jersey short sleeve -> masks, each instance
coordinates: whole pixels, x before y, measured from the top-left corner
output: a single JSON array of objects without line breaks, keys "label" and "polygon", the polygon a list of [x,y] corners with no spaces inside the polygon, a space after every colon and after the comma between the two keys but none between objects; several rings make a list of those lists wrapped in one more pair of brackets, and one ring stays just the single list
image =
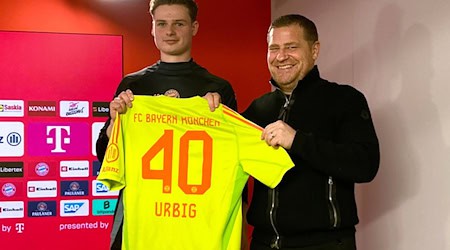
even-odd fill
[{"label": "jersey short sleeve", "polygon": [[278,185],[286,171],[291,168],[286,168],[285,166],[292,166],[294,165],[287,152],[281,147],[275,149],[259,139],[262,132],[262,128],[250,121],[246,119],[234,111],[224,106],[224,113],[228,118],[230,123],[235,127],[239,159],[244,171],[269,187],[273,188]]},{"label": "jersey short sleeve", "polygon": [[122,189],[125,185],[125,180],[124,175],[125,171],[124,156],[123,152],[125,152],[123,141],[123,137],[121,120],[121,116],[117,115],[117,119],[115,120],[112,133],[107,147],[106,152],[99,175],[96,180],[102,181],[109,190],[114,191]]}]

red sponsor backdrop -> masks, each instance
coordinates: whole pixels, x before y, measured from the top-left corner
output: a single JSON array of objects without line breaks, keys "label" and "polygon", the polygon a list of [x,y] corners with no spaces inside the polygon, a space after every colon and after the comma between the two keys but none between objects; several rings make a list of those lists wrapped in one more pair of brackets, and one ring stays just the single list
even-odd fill
[{"label": "red sponsor backdrop", "polygon": [[[238,101],[239,111],[243,111],[249,104],[252,99],[270,90],[268,82],[270,76],[266,64],[266,53],[267,49],[266,36],[267,30],[271,20],[270,13],[270,0],[229,0],[225,1],[197,0],[199,8],[198,19],[200,26],[199,31],[194,38],[193,49],[193,59],[213,73],[230,81],[236,92]],[[24,0],[8,1],[0,1],[0,30],[58,32],[69,33],[112,34],[123,35],[124,64],[123,71],[126,74],[139,70],[159,59],[159,52],[153,43],[153,38],[150,34],[151,19],[148,10],[149,0],[131,0],[127,1],[109,0],[48,0],[42,1]],[[113,85],[117,87],[117,83],[104,83]]]},{"label": "red sponsor backdrop", "polygon": [[[231,82],[237,94],[239,111],[245,109],[253,98],[269,90],[269,84],[265,84],[269,78],[265,60],[266,44],[266,33],[270,20],[270,0],[241,0],[219,1],[197,0],[200,9],[198,19],[200,23],[200,31],[194,39],[193,55],[196,61],[207,68],[213,73],[223,77]],[[148,0],[124,1],[74,0],[69,1],[55,0],[38,1],[21,0],[17,1],[0,1],[0,8],[3,12],[0,16],[0,30],[9,31],[28,31],[69,33],[110,34],[123,36],[123,73],[126,74],[140,69],[150,64],[159,58],[159,53],[153,44],[152,38],[150,34],[150,18],[148,12]],[[88,89],[86,84],[79,88],[76,96],[85,96],[86,91],[97,98],[109,100],[117,85],[118,81],[111,81],[100,84],[104,91],[93,91]],[[22,92],[22,85],[11,86],[12,79],[0,82],[0,99],[5,99],[9,96],[25,96],[29,93]],[[76,234],[64,249],[73,245],[76,250],[79,241],[91,240],[92,234],[91,230],[85,230],[83,234]],[[2,59],[4,54],[0,54],[0,63],[6,62],[9,69],[13,67],[22,67],[27,64],[40,64],[41,60],[33,61],[28,58],[17,61],[13,58],[15,65]],[[53,236],[46,233],[46,224],[42,224],[39,233],[34,237],[38,239],[50,238]],[[55,83],[53,87],[68,90],[72,88],[69,82]],[[33,244],[33,249],[58,249],[46,244]],[[96,241],[109,241],[108,236],[102,233],[95,236]],[[4,242],[4,237],[10,237],[0,231],[0,242]],[[2,74],[8,73],[6,69],[1,68],[0,74],[3,79],[7,78]],[[45,88],[45,94],[53,95],[52,88]],[[32,94],[38,95],[40,88],[34,88]],[[0,117],[1,121],[14,119]],[[41,81],[41,84],[51,84],[47,81]],[[43,50],[43,48],[35,47],[34,50]],[[0,42],[9,43],[10,41],[1,40]],[[107,60],[103,61],[103,65],[108,64]],[[5,93],[6,88],[12,95]],[[10,249],[21,249],[15,246]],[[46,120],[45,116],[38,119]],[[27,114],[30,119],[33,114]],[[97,121],[102,118],[92,118]],[[76,83],[82,84],[82,80]],[[88,247],[84,249],[95,249]],[[42,96],[41,100],[47,97]]]},{"label": "red sponsor backdrop", "polygon": [[70,34],[35,32],[6,32],[0,32],[0,199],[0,235],[1,249],[67,249],[108,249],[110,228],[112,221],[111,211],[114,206],[116,197],[104,192],[104,188],[95,180],[99,164],[96,160],[94,146],[98,131],[105,119],[107,105],[122,77],[122,36],[104,35]]}]

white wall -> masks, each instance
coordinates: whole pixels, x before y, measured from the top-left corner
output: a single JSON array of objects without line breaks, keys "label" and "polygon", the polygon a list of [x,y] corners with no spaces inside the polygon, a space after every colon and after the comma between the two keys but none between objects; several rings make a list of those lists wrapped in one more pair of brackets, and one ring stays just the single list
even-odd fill
[{"label": "white wall", "polygon": [[318,63],[322,76],[330,80],[351,84],[362,91],[368,99],[381,145],[382,156],[380,170],[375,180],[371,183],[358,186],[357,192],[360,222],[357,228],[358,250],[450,250],[450,164],[450,0],[353,0],[339,1],[317,0],[272,0],[272,19],[282,14],[300,13],[312,19],[318,27],[321,44],[321,52]]}]

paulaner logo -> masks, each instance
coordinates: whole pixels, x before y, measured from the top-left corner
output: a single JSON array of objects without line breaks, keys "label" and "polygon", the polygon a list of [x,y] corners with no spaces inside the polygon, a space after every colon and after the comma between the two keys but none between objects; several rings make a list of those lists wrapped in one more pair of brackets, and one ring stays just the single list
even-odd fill
[{"label": "paulaner logo", "polygon": [[63,181],[59,184],[61,184],[61,196],[87,196],[88,194],[88,181]]},{"label": "paulaner logo", "polygon": [[28,203],[28,216],[31,217],[45,217],[56,216],[56,201],[31,201],[29,202]]}]

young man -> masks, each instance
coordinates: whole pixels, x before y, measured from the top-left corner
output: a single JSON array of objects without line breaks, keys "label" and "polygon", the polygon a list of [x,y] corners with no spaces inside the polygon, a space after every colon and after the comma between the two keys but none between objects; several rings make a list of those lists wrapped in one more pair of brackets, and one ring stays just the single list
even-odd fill
[{"label": "young man", "polygon": [[288,249],[319,250],[356,250],[355,235],[355,226],[358,221],[354,190],[355,183],[370,182],[376,175],[379,165],[379,145],[370,114],[369,108],[364,95],[352,87],[331,82],[321,78],[318,68],[315,64],[319,54],[320,45],[315,24],[310,20],[300,15],[286,15],[278,18],[270,26],[267,37],[268,41],[267,64],[272,77],[271,82],[276,89],[253,101],[243,115],[250,120],[265,128],[261,136],[269,145],[286,148],[296,166],[286,174],[281,183],[274,189],[270,189],[255,180],[252,200],[247,215],[247,220],[254,228],[250,250]]},{"label": "young man", "polygon": [[[150,0],[150,11],[152,18],[152,34],[156,46],[160,52],[160,60],[154,64],[139,71],[128,75],[122,80],[118,87],[113,100],[110,104],[110,117],[101,131],[97,143],[97,153],[99,161],[103,160],[113,124],[116,117],[116,112],[123,113],[132,105],[133,94],[146,95],[164,95],[184,98],[198,95],[203,96],[207,99],[211,110],[218,106],[220,100],[224,104],[233,109],[237,108],[234,90],[227,81],[209,73],[206,69],[194,62],[191,55],[192,41],[193,36],[197,33],[199,25],[196,19],[198,9],[194,0]],[[122,198],[120,194],[114,218],[114,223],[111,234],[111,249],[121,249],[121,244],[123,216]]]}]

